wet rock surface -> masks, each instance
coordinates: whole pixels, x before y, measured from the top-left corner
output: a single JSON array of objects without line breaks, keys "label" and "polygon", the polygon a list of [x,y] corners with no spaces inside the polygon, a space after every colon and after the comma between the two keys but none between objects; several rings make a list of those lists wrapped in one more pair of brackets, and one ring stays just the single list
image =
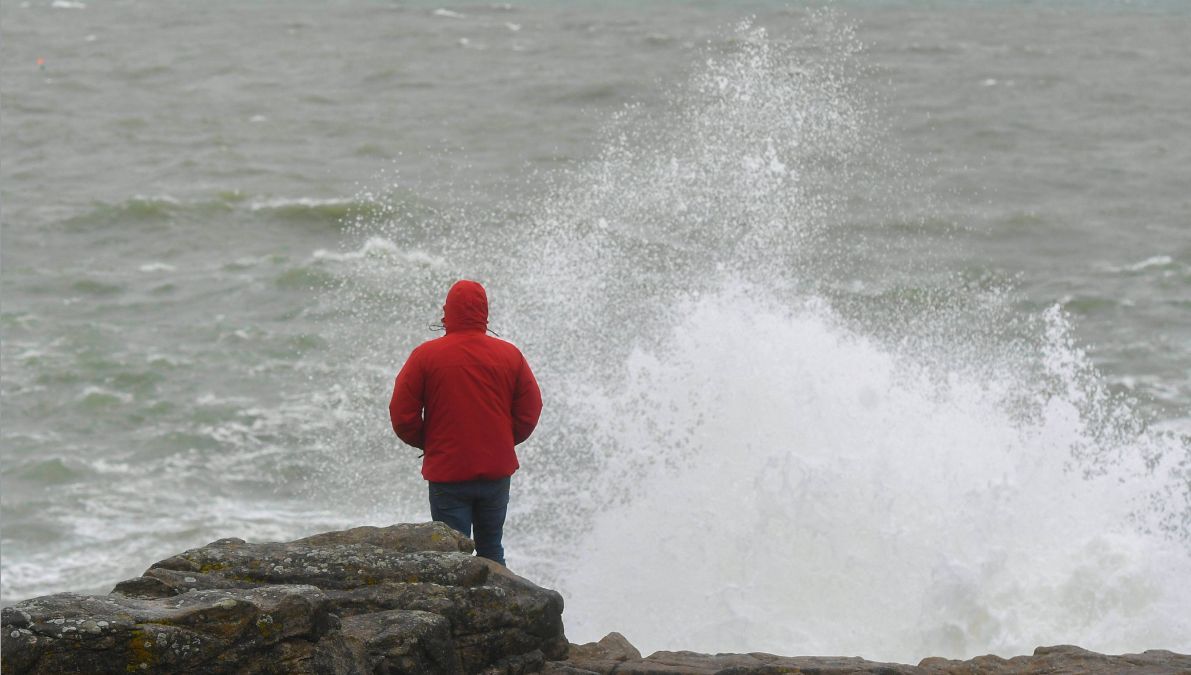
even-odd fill
[{"label": "wet rock surface", "polygon": [[562,629],[562,596],[519,577],[499,565],[471,555],[472,542],[439,522],[382,528],[364,527],[282,543],[249,543],[239,539],[223,539],[155,563],[141,577],[122,582],[106,597],[65,593],[31,599],[3,610],[3,670],[7,673],[518,673],[539,671],[547,659],[565,658],[567,645]]},{"label": "wet rock surface", "polygon": [[140,577],[122,582],[107,596],[64,593],[34,598],[2,610],[2,665],[4,673],[280,673],[341,674],[458,673],[584,675],[653,675],[670,674],[767,675],[775,673],[965,675],[1128,673],[1143,675],[1191,675],[1191,656],[1159,650],[1120,656],[1102,655],[1071,646],[1039,647],[1033,655],[1005,659],[988,655],[964,661],[929,658],[914,666],[840,657],[790,657],[759,653],[710,655],[691,652],[658,652],[645,657],[623,636],[613,632],[595,644],[569,645],[563,633],[561,596],[513,574],[500,565],[472,556],[472,542],[440,523],[355,528],[282,543],[249,543],[239,539],[223,539],[155,563]]},{"label": "wet rock surface", "polygon": [[[297,665],[315,643],[332,632],[338,622],[330,610],[330,602],[313,586],[263,586],[252,590],[200,591],[168,599],[149,601],[116,595],[91,596],[63,593],[37,598],[3,610],[3,663],[5,672],[190,672],[200,665],[212,672],[233,672],[240,664],[265,663],[294,672],[312,672]],[[286,643],[306,649],[281,649]],[[258,666],[253,672],[267,672]]]}]

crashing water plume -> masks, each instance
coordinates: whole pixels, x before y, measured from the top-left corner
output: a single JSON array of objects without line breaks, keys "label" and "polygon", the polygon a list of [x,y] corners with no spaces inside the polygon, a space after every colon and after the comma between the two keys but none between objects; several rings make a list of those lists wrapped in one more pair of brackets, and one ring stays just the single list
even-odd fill
[{"label": "crashing water plume", "polygon": [[[350,253],[326,254],[340,280],[324,299],[328,316],[337,316],[343,362],[327,365],[336,425],[319,442],[329,489],[351,488],[346,509],[380,521],[424,519],[424,490],[412,453],[392,439],[384,408],[399,361],[422,339],[451,280],[473,276],[489,286],[494,327],[528,354],[548,402],[538,433],[521,449],[506,544],[513,568],[567,595],[568,635],[579,643],[618,629],[643,648],[856,654],[891,660],[1027,651],[1040,643],[1073,642],[1101,651],[1188,646],[1191,564],[1188,546],[1188,439],[1149,431],[1124,402],[1109,395],[1058,311],[1026,316],[1012,305],[1012,290],[996,283],[875,292],[846,283],[859,255],[877,255],[860,234],[840,224],[851,196],[887,190],[861,168],[879,148],[857,86],[858,44],[851,28],[830,13],[808,15],[803,31],[787,38],[746,23],[654,113],[631,107],[611,121],[594,160],[533,179],[541,188],[523,203],[494,214],[442,208],[393,189],[374,196],[379,208],[352,225]],[[865,262],[878,282],[898,272]]]},{"label": "crashing water plume", "polygon": [[796,280],[790,269],[806,251],[805,241],[840,207],[840,191],[831,187],[846,184],[853,160],[865,148],[864,114],[849,95],[854,79],[824,65],[844,62],[859,45],[845,26],[829,33],[838,39],[819,45],[822,58],[810,62],[798,58],[794,44],[770,41],[765,29],[745,23],[738,27],[730,51],[710,57],[685,88],[675,91],[665,109],[651,114],[631,106],[612,120],[595,161],[541,178],[549,194],[530,211],[527,254],[518,257],[518,271],[534,282],[575,273],[591,280],[579,305],[600,307],[591,317],[576,315],[590,329],[611,322],[605,312],[623,313],[626,326],[640,320],[640,308],[656,308],[656,298],[679,297],[728,274],[779,284]]}]

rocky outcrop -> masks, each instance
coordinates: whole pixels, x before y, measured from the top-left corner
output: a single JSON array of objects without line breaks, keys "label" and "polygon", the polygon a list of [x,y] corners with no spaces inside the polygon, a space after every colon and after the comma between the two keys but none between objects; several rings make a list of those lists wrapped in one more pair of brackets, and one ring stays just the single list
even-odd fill
[{"label": "rocky outcrop", "polygon": [[3,673],[114,673],[377,674],[545,673],[555,675],[773,675],[781,673],[916,675],[1104,674],[1191,675],[1191,656],[1156,650],[1133,655],[1107,656],[1068,646],[1038,648],[1033,655],[1004,659],[989,655],[961,662],[931,657],[914,666],[838,657],[787,657],[760,653],[707,655],[690,652],[658,652],[645,657],[622,635],[613,632],[595,644],[568,645],[563,632],[561,596],[515,575],[502,566],[472,555],[473,543],[439,522],[331,532],[286,543],[249,543],[239,539],[223,539],[153,564],[141,577],[121,582],[105,597],[63,593],[26,600],[1,612]]},{"label": "rocky outcrop", "polygon": [[1176,675],[1191,675],[1191,656],[1178,654],[1165,650],[1149,650],[1142,653],[1115,656],[1096,653],[1075,646],[1064,645],[1037,648],[1032,656],[1021,656],[1005,659],[995,656],[982,656],[966,661],[926,658],[918,665],[924,674],[946,673],[957,675],[990,675],[1033,674],[1066,675],[1087,674]]},{"label": "rocky outcrop", "polygon": [[439,522],[382,528],[364,527],[282,543],[252,543],[226,538],[156,563],[138,578],[122,582],[106,597],[63,593],[29,600],[3,610],[3,670],[14,673],[516,673],[540,671],[546,660],[564,658],[568,645],[562,630],[562,597],[515,575],[500,565],[471,555],[472,542]]},{"label": "rocky outcrop", "polygon": [[817,675],[1042,675],[1191,675],[1191,656],[1160,650],[1153,650],[1138,654],[1111,656],[1095,653],[1073,646],[1039,647],[1032,656],[1022,656],[1006,659],[994,656],[982,656],[966,661],[926,658],[916,666],[873,662],[858,658],[828,657],[787,657],[761,653],[708,655],[691,652],[657,652],[645,658],[619,633],[611,633],[597,643],[571,646],[567,660],[547,663],[543,675],[776,675],[780,673],[813,673]]}]

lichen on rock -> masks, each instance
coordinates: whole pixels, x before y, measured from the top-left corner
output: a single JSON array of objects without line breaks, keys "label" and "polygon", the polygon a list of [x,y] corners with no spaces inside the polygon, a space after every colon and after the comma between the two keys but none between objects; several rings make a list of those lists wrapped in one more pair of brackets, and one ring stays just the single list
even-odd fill
[{"label": "lichen on rock", "polygon": [[3,610],[3,669],[15,673],[419,673],[526,672],[566,653],[561,596],[516,576],[498,564],[471,556],[473,542],[440,523],[355,528],[282,543],[252,543],[228,537],[153,564],[141,577],[121,582],[105,597],[65,593],[32,599]]}]

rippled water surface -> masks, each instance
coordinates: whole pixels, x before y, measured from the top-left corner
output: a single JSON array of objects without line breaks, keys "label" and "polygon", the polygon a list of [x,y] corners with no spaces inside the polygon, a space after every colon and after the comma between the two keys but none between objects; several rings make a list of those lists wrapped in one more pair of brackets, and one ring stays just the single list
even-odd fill
[{"label": "rippled water surface", "polygon": [[2,532],[2,602],[63,590],[101,592],[169,554],[225,536],[281,540],[335,527],[427,519],[416,455],[393,439],[385,410],[394,372],[427,331],[450,281],[468,275],[490,287],[494,329],[521,346],[541,379],[547,406],[540,431],[522,449],[506,543],[510,566],[565,593],[569,638],[580,643],[619,629],[642,648],[861,654],[880,659],[1026,653],[1038,644],[1075,643],[1104,652],[1191,646],[1191,202],[1191,15],[1181,3],[841,2],[826,10],[795,3],[630,3],[150,2],[91,0],[0,4]]}]

